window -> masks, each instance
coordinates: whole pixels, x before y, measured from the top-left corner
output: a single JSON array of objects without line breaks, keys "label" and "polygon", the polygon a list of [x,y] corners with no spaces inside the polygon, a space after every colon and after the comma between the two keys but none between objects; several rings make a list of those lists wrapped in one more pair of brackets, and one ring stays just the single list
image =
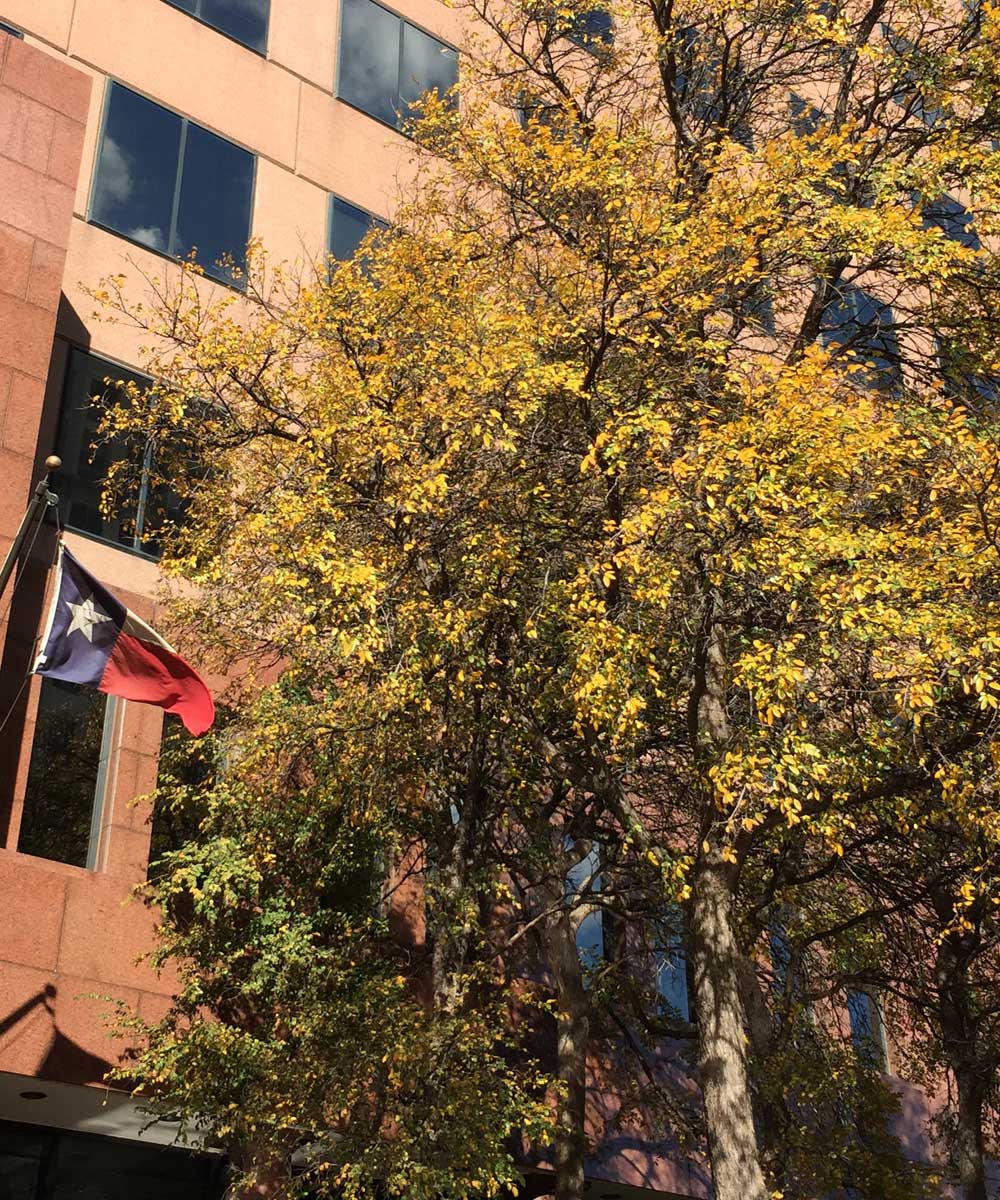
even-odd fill
[{"label": "window", "polygon": [[835,296],[824,312],[820,334],[823,345],[841,348],[866,365],[865,378],[867,385],[892,390],[901,383],[900,358],[892,308],[858,287],[846,284]]},{"label": "window", "polygon": [[442,96],[457,83],[458,63],[456,51],[371,0],[343,0],[338,89],[339,98],[387,124],[399,129],[409,116],[410,107],[423,93],[435,89]]},{"label": "window", "polygon": [[790,93],[789,101],[792,131],[799,137],[807,137],[816,134],[824,117],[819,108],[796,93]]},{"label": "window", "polygon": [[149,878],[155,877],[158,865],[164,856],[199,838],[201,823],[207,812],[204,802],[199,799],[198,790],[212,787],[215,781],[217,765],[210,752],[198,739],[192,739],[187,735],[179,718],[168,713],[164,715],[163,731],[159,750],[157,788],[188,789],[182,801],[169,804],[166,797],[157,797],[154,804],[149,857]]},{"label": "window", "polygon": [[878,1001],[870,993],[860,990],[848,991],[847,1000],[851,1039],[861,1063],[871,1069],[884,1072],[888,1070],[888,1057],[884,1026]]},{"label": "window", "polygon": [[[154,482],[154,446],[148,441],[120,437],[97,442],[102,405],[128,403],[123,383],[131,382],[142,388],[148,385],[149,379],[86,352],[71,350],[64,390],[57,451],[63,462],[58,479],[61,519],[64,526],[156,558],[160,551],[157,534],[166,523],[181,519],[185,505],[169,487]],[[135,467],[135,486],[109,516],[101,512],[101,496],[111,464],[126,458]]]},{"label": "window", "polygon": [[598,7],[587,11],[574,13],[569,20],[565,36],[580,47],[588,50],[611,45],[615,39],[612,15],[603,8]]},{"label": "window", "polygon": [[221,1155],[197,1154],[189,1150],[36,1125],[20,1125],[0,1121],[0,1176],[4,1200],[81,1200],[85,1197],[103,1200],[175,1200],[182,1195],[190,1200],[216,1200],[225,1190],[226,1159]]},{"label": "window", "polygon": [[[882,34],[897,59],[893,65],[899,80],[891,98],[902,108],[908,110],[928,127],[933,127],[943,116],[941,109],[926,103],[925,93],[927,89],[928,68],[931,64],[929,57],[910,41],[883,23]],[[933,87],[933,79],[929,80]]]},{"label": "window", "polygon": [[[598,869],[600,862],[600,850],[595,846],[569,869],[566,878],[565,894],[567,901],[573,904],[587,904],[593,896],[601,891],[601,881]],[[593,969],[604,958],[604,941],[603,916],[601,910],[597,909],[586,914],[579,923],[576,936],[577,946],[584,968]],[[572,841],[567,846],[567,850],[572,851]]]},{"label": "window", "polygon": [[261,54],[266,52],[270,0],[166,0],[173,6],[189,13],[208,25]]},{"label": "window", "polygon": [[981,243],[973,224],[973,218],[962,204],[949,195],[943,195],[933,203],[925,205],[922,212],[923,225],[925,229],[935,227],[940,229],[945,236],[972,250],[981,250]]},{"label": "window", "polygon": [[671,1016],[686,1022],[691,1020],[687,960],[684,945],[684,924],[683,909],[675,904],[670,907],[667,920],[657,931],[654,953],[655,980],[657,992]]},{"label": "window", "polygon": [[45,677],[41,684],[32,751],[17,849],[21,852],[82,867],[95,866],[113,722],[119,701],[94,689]]},{"label": "window", "polygon": [[704,33],[694,25],[678,28],[674,37],[675,83],[678,99],[693,120],[704,128],[719,125],[723,121],[731,139],[749,149],[753,149],[753,132],[747,117],[748,95],[738,59],[730,62],[724,72],[722,53],[718,46],[710,44]]},{"label": "window", "polygon": [[775,991],[783,995],[788,987],[789,972],[791,968],[792,954],[791,943],[783,922],[776,921],[772,924],[769,934],[769,954],[772,970],[772,985]]},{"label": "window", "polygon": [[361,241],[372,229],[387,230],[389,224],[364,210],[352,205],[336,196],[330,195],[328,230],[328,253],[337,260],[346,261],[353,257]]},{"label": "window", "polygon": [[23,32],[4,21],[0,20],[0,31],[18,39],[23,39]]},{"label": "window", "polygon": [[227,284],[239,283],[231,268],[219,263],[226,256],[242,270],[249,236],[256,158],[245,150],[114,82],[109,87],[90,209],[91,221],[153,250],[176,258],[194,254],[207,275]]}]

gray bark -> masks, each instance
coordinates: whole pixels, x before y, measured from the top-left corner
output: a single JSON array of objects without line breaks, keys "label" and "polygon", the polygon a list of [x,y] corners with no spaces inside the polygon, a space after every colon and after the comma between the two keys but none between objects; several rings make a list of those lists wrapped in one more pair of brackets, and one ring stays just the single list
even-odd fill
[{"label": "gray bark", "polygon": [[700,1080],[704,1100],[715,1200],[767,1200],[767,1191],[761,1167],[753,1117],[748,1070],[747,1039],[740,995],[740,953],[735,932],[731,876],[716,847],[697,864],[692,885],[691,937],[700,1056]]},{"label": "gray bark", "polygon": [[571,914],[564,911],[549,927],[547,934],[549,961],[553,973],[559,1009],[557,1024],[557,1075],[565,1090],[558,1107],[554,1151],[556,1177],[555,1200],[583,1200],[586,1144],[585,1124],[586,1110],[586,1062],[589,1037],[589,1004]]},{"label": "gray bark", "polygon": [[986,1094],[983,1070],[977,1051],[971,992],[968,984],[966,958],[962,951],[960,934],[950,933],[939,944],[935,960],[935,978],[938,1014],[945,1054],[955,1080],[958,1099],[954,1148],[964,1200],[988,1200],[983,1127],[983,1116]]}]

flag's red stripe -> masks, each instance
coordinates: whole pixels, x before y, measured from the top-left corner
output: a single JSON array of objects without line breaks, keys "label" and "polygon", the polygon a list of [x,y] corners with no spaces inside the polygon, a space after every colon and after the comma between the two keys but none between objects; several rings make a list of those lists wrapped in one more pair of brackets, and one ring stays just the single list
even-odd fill
[{"label": "flag's red stripe", "polygon": [[162,647],[123,632],[119,635],[109,658],[99,686],[100,691],[127,699],[157,705],[179,716],[188,730],[196,736],[205,732],[212,724],[214,717],[214,703],[207,687],[195,671],[179,656]]}]

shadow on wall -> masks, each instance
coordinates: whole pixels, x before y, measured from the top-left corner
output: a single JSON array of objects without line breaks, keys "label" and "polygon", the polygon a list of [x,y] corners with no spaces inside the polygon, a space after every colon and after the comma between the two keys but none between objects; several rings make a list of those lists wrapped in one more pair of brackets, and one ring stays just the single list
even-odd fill
[{"label": "shadow on wall", "polygon": [[25,1022],[29,1022],[33,1028],[33,1036],[38,1037],[37,1022],[39,1017],[49,1025],[47,1044],[33,1073],[42,1078],[77,1084],[101,1083],[112,1067],[111,1063],[85,1050],[61,1031],[57,1023],[55,1002],[59,992],[54,984],[46,984],[42,989],[0,1020],[0,1046],[8,1046],[26,1032]]}]

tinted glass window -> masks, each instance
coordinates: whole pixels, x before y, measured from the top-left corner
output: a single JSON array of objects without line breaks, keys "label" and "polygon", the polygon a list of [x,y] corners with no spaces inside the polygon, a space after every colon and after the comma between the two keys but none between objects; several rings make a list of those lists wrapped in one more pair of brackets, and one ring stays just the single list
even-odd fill
[{"label": "tinted glass window", "polygon": [[847,285],[827,307],[823,319],[820,337],[824,345],[844,347],[853,357],[867,364],[866,381],[869,386],[892,389],[901,381],[899,348],[896,334],[894,317],[891,307],[860,288]]},{"label": "tinted glass window", "polygon": [[101,756],[106,702],[104,693],[47,677],[42,681],[18,845],[18,851],[83,867],[87,865]]},{"label": "tinted glass window", "polygon": [[371,214],[335,196],[331,196],[330,203],[328,242],[328,253],[338,260],[345,261],[353,257],[361,240],[373,229],[388,229],[387,223],[375,217]]},{"label": "tinted glass window", "polygon": [[205,803],[197,799],[198,790],[213,786],[216,770],[216,763],[204,746],[187,734],[178,718],[171,714],[165,714],[158,764],[157,788],[188,789],[186,798],[182,803],[168,804],[166,797],[156,799],[153,812],[149,863],[151,879],[157,874],[157,865],[164,856],[199,838],[201,821],[206,814]]},{"label": "tinted glass window", "polygon": [[[57,479],[62,525],[155,557],[159,553],[158,534],[165,524],[181,520],[185,505],[168,487],[155,482],[156,459],[153,446],[143,439],[121,437],[99,440],[98,427],[104,407],[129,402],[123,384],[131,382],[141,389],[148,385],[149,379],[102,359],[74,349],[70,356],[63,398],[59,437],[56,450],[63,462]],[[131,463],[130,486],[115,506],[114,515],[101,512],[101,497],[111,464],[123,460]]]},{"label": "tinted glass window", "polygon": [[370,0],[343,0],[338,89],[339,97],[385,123],[398,127],[408,116],[408,106],[424,92],[436,87],[441,94],[457,82],[457,56],[454,50]]},{"label": "tinted glass window", "polygon": [[402,20],[370,0],[343,0],[338,94],[343,99],[382,121],[394,125],[397,121],[400,42]]},{"label": "tinted glass window", "polygon": [[[246,244],[249,239],[250,199],[253,187],[254,159],[248,152],[196,125],[188,123],[183,160],[183,172],[177,218],[175,253],[184,257],[196,248],[198,261],[204,265],[217,264],[224,258],[230,258],[240,267],[244,266]],[[218,278],[231,279],[231,271],[217,266],[210,272]]]},{"label": "tinted glass window", "polygon": [[0,22],[0,31],[16,38],[23,39],[23,32],[1,20]]},{"label": "tinted glass window", "polygon": [[683,914],[679,905],[673,905],[664,925],[658,929],[654,954],[655,981],[658,994],[665,1003],[670,1016],[678,1017],[683,1021],[690,1021],[690,1008],[687,966],[683,937]]},{"label": "tinted glass window", "polygon": [[[571,902],[586,904],[590,896],[601,891],[601,880],[597,870],[599,863],[599,851],[595,848],[570,868],[566,878],[566,898]],[[577,928],[576,942],[582,963],[587,968],[594,968],[604,956],[604,930],[601,910],[597,909],[584,916]]]},{"label": "tinted glass window", "polygon": [[573,15],[567,36],[576,43],[585,48],[597,45],[610,45],[613,41],[613,21],[609,12],[599,8],[590,11]]},{"label": "tinted glass window", "polygon": [[178,116],[125,88],[111,83],[100,155],[97,166],[91,212],[94,221],[162,253],[172,254],[171,226],[183,120]]},{"label": "tinted glass window", "polygon": [[242,267],[249,235],[254,173],[254,155],[115,83],[110,84],[101,152],[96,167],[90,219],[149,248],[170,255],[185,255],[196,246],[198,261],[207,274],[224,282],[233,282],[230,270],[217,264],[221,255],[228,254]]},{"label": "tinted glass window", "polygon": [[52,1129],[21,1126],[0,1122],[0,1194],[4,1200],[180,1200],[215,1200],[223,1191],[224,1166],[221,1156],[199,1155],[180,1149]]},{"label": "tinted glass window", "polygon": [[441,97],[457,82],[457,56],[454,50],[413,26],[403,22],[401,71],[400,76],[400,98],[402,102],[402,116],[407,116],[406,107],[413,104],[425,92],[435,89]]},{"label": "tinted glass window", "polygon": [[191,14],[243,44],[261,53],[265,53],[266,47],[270,0],[167,0],[171,4]]},{"label": "tinted glass window", "polygon": [[887,1058],[883,1027],[877,1003],[869,993],[862,991],[850,991],[847,997],[847,1004],[850,1026],[851,1038],[859,1058],[866,1066],[883,1071],[887,1069]]},{"label": "tinted glass window", "polygon": [[948,237],[975,251],[981,248],[981,242],[972,223],[972,217],[961,203],[945,194],[932,204],[925,206],[922,216],[924,228],[937,227]]}]

